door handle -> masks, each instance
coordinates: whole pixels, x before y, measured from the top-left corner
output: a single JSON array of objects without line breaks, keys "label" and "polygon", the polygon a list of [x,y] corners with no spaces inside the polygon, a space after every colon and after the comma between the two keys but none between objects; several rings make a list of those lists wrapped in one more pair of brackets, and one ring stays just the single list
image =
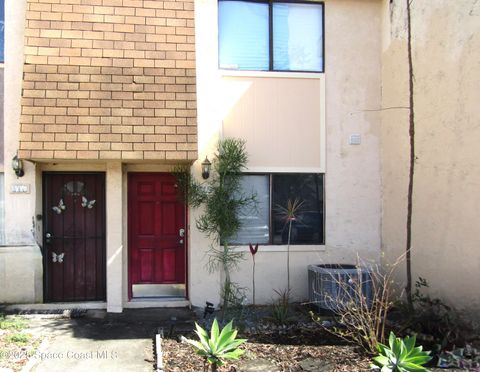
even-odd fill
[{"label": "door handle", "polygon": [[51,233],[47,232],[45,235],[45,239],[46,243],[51,243],[51,240],[53,236]]},{"label": "door handle", "polygon": [[185,229],[181,228],[180,230],[179,228],[179,235],[180,237],[184,237],[185,235]]},{"label": "door handle", "polygon": [[179,244],[183,244],[184,242],[183,238],[182,240],[181,238],[179,241]]}]

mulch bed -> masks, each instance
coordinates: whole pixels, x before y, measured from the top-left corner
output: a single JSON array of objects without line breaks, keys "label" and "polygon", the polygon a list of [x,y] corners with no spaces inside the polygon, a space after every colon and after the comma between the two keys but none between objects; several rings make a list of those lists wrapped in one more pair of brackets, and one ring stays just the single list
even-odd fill
[{"label": "mulch bed", "polygon": [[[370,359],[353,346],[343,344],[326,332],[320,329],[313,330],[292,328],[286,331],[271,331],[247,335],[240,335],[241,338],[248,338],[248,342],[242,347],[246,352],[240,360],[230,362],[219,369],[219,371],[243,371],[244,361],[259,359],[268,360],[280,371],[291,371],[316,370],[320,371],[323,369],[302,369],[302,361],[320,360],[326,367],[325,371],[346,371],[350,372],[361,371],[369,371]],[[164,371],[203,371],[203,359],[195,354],[192,347],[188,344],[179,342],[178,338],[167,338],[162,341]],[[197,339],[194,334],[189,334],[184,337]]]},{"label": "mulch bed", "polygon": [[[28,361],[28,360],[35,352],[42,339],[40,335],[32,333],[28,328],[28,322],[25,325],[26,328],[21,330],[9,329],[0,329],[0,368],[7,368],[16,372],[21,370]],[[10,341],[8,337],[20,333],[27,335],[28,339],[28,343],[18,343]]]}]

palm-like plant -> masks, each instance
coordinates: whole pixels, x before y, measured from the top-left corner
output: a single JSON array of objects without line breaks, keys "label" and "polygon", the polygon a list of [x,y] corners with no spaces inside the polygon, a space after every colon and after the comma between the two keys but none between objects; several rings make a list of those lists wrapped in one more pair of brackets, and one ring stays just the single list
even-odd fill
[{"label": "palm-like plant", "polygon": [[210,337],[206,330],[201,327],[196,323],[196,333],[199,337],[199,341],[189,339],[185,339],[186,342],[192,345],[195,349],[197,354],[203,357],[205,361],[211,364],[213,372],[217,371],[217,367],[224,364],[223,360],[228,359],[238,359],[245,351],[238,348],[239,346],[247,341],[246,339],[236,339],[237,334],[237,330],[232,328],[232,320],[220,331],[216,317],[212,325]]},{"label": "palm-like plant", "polygon": [[188,167],[174,167],[173,172],[177,179],[178,189],[183,200],[195,209],[203,205],[203,212],[196,220],[197,229],[213,240],[208,255],[207,269],[212,272],[218,270],[223,272],[224,278],[221,293],[222,303],[222,320],[225,315],[230,304],[237,303],[241,300],[237,294],[240,287],[231,280],[230,272],[239,268],[238,264],[243,258],[243,252],[236,251],[230,243],[234,240],[241,226],[241,221],[239,217],[240,212],[243,208],[256,206],[256,199],[254,194],[243,194],[241,184],[242,172],[246,169],[248,157],[244,140],[231,138],[226,138],[218,142],[218,150],[213,161],[213,170],[208,180],[200,183],[192,176]]},{"label": "palm-like plant", "polygon": [[297,198],[293,199],[295,200],[288,199],[286,206],[278,205],[276,207],[277,215],[285,222],[285,226],[288,226],[287,252],[287,290],[290,294],[290,247],[291,237],[292,223],[296,221],[299,217],[299,214],[305,202]]}]

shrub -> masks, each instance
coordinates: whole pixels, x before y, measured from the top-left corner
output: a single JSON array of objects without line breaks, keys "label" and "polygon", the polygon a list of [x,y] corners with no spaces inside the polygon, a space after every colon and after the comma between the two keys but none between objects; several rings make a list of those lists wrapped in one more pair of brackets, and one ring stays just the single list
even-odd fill
[{"label": "shrub", "polygon": [[457,311],[437,298],[432,298],[427,294],[423,294],[423,289],[428,289],[429,285],[426,279],[419,277],[416,282],[415,286],[415,290],[412,296],[412,305],[405,303],[400,303],[397,309],[396,323],[398,331],[411,334],[415,333],[418,339],[425,343],[440,350],[453,345],[464,345],[468,340],[466,338],[471,328],[466,321],[462,319]]}]

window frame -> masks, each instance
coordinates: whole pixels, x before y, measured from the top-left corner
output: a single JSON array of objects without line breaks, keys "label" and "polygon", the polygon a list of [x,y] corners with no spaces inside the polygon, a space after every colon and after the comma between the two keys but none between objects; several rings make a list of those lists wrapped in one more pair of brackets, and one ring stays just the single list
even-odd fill
[{"label": "window frame", "polygon": [[[1,40],[2,44],[0,54],[0,64],[4,64],[5,62],[5,0],[0,0],[0,13],[3,13],[3,20],[0,17],[0,23],[0,27],[3,27],[3,40]],[[2,24],[1,24],[2,22],[4,23]]]},{"label": "window frame", "polygon": [[[252,71],[271,72],[294,73],[305,73],[320,74],[325,73],[325,5],[324,1],[302,0],[297,1],[295,0],[218,0],[218,3],[232,1],[251,3],[267,4],[269,8],[268,11],[269,20],[268,18],[269,42],[268,49],[269,61],[269,70],[248,70],[236,69],[220,68],[220,55],[217,59],[218,65],[218,69],[225,71]],[[322,23],[322,67],[320,71],[302,70],[282,70],[274,69],[274,57],[273,34],[273,3],[298,4],[321,5]],[[217,15],[217,51],[220,47],[220,17]]]},{"label": "window frame", "polygon": [[[319,243],[290,243],[290,246],[321,246],[325,245],[326,239],[325,222],[326,224],[325,211],[325,172],[243,172],[241,176],[264,176],[268,177],[269,185],[269,221],[268,219],[269,227],[269,243],[259,243],[259,245],[266,246],[284,246],[288,244],[284,243],[275,243],[273,235],[273,219],[274,215],[273,210],[273,180],[274,176],[291,175],[322,175],[322,241]],[[240,247],[242,246],[246,246],[246,244],[232,241],[230,244]],[[257,243],[253,242],[251,243],[255,244]]]}]

